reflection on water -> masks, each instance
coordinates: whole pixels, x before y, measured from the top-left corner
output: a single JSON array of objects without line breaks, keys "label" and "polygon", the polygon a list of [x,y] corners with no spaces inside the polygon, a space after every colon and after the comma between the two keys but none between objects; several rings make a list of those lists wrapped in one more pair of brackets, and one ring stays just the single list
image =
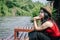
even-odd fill
[{"label": "reflection on water", "polygon": [[20,17],[0,17],[0,38],[6,38],[10,35],[13,34],[14,28],[17,27],[32,27],[33,26],[33,22],[32,24],[30,20],[31,20],[31,17],[23,16]]}]

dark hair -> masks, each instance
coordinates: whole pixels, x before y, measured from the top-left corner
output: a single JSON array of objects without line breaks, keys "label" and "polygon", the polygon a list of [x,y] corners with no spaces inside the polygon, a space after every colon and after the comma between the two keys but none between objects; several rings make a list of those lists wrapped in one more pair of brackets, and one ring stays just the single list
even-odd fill
[{"label": "dark hair", "polygon": [[46,9],[42,8],[39,9],[42,10],[46,13],[47,13],[50,18],[51,16],[51,15]]},{"label": "dark hair", "polygon": [[41,20],[42,23],[46,22],[50,17],[51,19],[51,16],[49,12],[48,13],[45,9],[41,9],[39,10],[43,10],[44,14],[44,18],[42,19]]}]

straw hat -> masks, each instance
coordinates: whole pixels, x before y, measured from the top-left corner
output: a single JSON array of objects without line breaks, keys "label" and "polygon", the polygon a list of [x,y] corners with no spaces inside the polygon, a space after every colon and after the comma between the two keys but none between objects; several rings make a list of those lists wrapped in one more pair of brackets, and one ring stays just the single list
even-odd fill
[{"label": "straw hat", "polygon": [[42,9],[47,11],[51,16],[52,14],[52,7],[50,6],[44,6],[46,7],[42,7]]}]

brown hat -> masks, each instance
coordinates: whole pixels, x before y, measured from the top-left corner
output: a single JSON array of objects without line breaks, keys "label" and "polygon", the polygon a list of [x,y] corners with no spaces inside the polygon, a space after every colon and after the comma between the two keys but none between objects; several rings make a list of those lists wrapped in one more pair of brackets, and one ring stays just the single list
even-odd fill
[{"label": "brown hat", "polygon": [[46,6],[44,7],[41,8],[45,10],[51,15],[52,15],[52,7],[50,6]]}]

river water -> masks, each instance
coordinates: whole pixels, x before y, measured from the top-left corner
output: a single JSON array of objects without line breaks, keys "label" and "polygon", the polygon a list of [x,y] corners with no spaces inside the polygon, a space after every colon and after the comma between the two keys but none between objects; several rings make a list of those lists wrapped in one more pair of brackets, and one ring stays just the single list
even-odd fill
[{"label": "river water", "polygon": [[17,17],[0,17],[0,38],[6,38],[12,34],[14,34],[14,28],[17,27],[32,27],[33,25],[33,23],[31,23],[31,17],[29,16],[21,16]]}]

